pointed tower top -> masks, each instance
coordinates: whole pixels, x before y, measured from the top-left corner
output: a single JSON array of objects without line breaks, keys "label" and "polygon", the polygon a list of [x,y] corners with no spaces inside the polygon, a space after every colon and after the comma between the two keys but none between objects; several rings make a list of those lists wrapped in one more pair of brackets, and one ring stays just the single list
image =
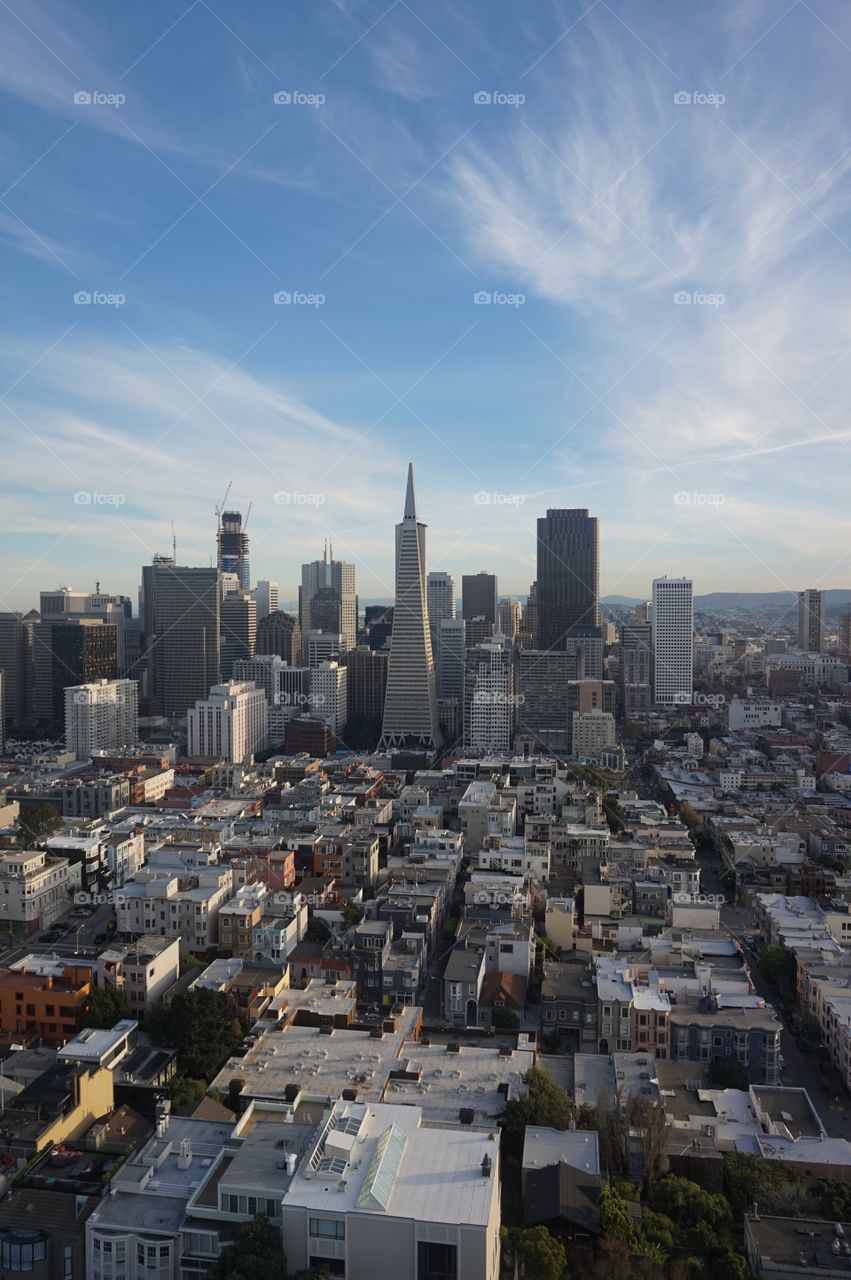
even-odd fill
[{"label": "pointed tower top", "polygon": [[414,486],[413,469],[412,463],[409,463],[405,504],[403,520],[417,519],[416,502]]}]

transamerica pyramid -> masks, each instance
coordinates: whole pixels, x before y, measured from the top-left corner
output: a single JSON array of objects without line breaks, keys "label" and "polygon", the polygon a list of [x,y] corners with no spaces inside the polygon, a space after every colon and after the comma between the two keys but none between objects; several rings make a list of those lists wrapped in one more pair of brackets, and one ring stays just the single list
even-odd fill
[{"label": "transamerica pyramid", "polygon": [[418,521],[413,476],[413,465],[409,464],[403,520],[396,527],[395,605],[380,750],[415,746],[436,751],[442,743],[438,720],[436,684],[427,605],[426,526]]}]

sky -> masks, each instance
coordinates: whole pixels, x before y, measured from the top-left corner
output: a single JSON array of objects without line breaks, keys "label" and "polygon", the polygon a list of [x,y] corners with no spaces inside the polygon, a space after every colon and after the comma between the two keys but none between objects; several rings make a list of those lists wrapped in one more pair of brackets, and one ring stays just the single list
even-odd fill
[{"label": "sky", "polygon": [[407,462],[414,462],[420,515],[429,526],[429,569],[498,573],[500,593],[525,594],[535,575],[535,519],[550,507],[586,507],[600,518],[601,594],[646,596],[655,575],[691,575],[697,591],[851,587],[851,393],[851,7],[833,0],[641,0],[427,0],[148,0],[142,5],[105,0],[0,4],[0,609],[28,609],[58,583],[137,595],[141,564],[171,549],[173,521],[180,564],[210,563],[218,503],[250,511],[252,577],[278,580],[283,600],[295,597],[299,568],[331,539],[336,557],[355,561],[361,599],[393,596],[393,525],[402,516]]}]

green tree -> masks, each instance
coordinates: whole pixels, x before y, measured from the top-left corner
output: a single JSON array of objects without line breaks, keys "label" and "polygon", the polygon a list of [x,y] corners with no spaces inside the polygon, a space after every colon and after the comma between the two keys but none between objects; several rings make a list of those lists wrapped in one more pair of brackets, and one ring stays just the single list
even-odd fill
[{"label": "green tree", "polygon": [[211,1273],[212,1280],[286,1280],[287,1275],[286,1262],[282,1249],[279,1231],[264,1217],[255,1217],[252,1221],[242,1224],[236,1240],[224,1249]]},{"label": "green tree", "polygon": [[759,1156],[744,1156],[737,1152],[728,1152],[724,1157],[724,1195],[736,1216],[741,1218],[755,1200],[767,1211],[787,1200],[791,1188],[799,1188],[803,1186],[801,1175],[796,1171],[776,1160],[764,1160]]},{"label": "green tree", "polygon": [[182,1107],[198,1103],[207,1095],[208,1085],[205,1080],[184,1076],[178,1076],[171,1082],[170,1091],[172,1106],[175,1111]]},{"label": "green tree", "polygon": [[759,957],[759,965],[761,973],[767,980],[777,985],[791,977],[794,964],[792,953],[782,946],[768,945],[763,948]]},{"label": "green tree", "polygon": [[177,1048],[180,1073],[198,1079],[211,1080],[226,1059],[234,1052],[241,1042],[243,1035],[233,1004],[226,994],[205,989],[195,989],[178,993],[169,1000],[159,1000],[145,1018],[145,1027],[155,1044]]},{"label": "green tree", "polygon": [[626,1201],[613,1186],[603,1186],[598,1203],[600,1228],[603,1235],[632,1248],[636,1241],[636,1233],[634,1221]]},{"label": "green tree", "polygon": [[821,1215],[835,1221],[847,1221],[851,1215],[851,1185],[831,1179],[819,1179],[815,1186],[814,1193],[819,1202]]},{"label": "green tree", "polygon": [[54,805],[45,802],[19,815],[17,826],[19,835],[25,842],[36,843],[46,839],[63,827],[63,820]]},{"label": "green tree", "polygon": [[520,1019],[517,1013],[511,1010],[501,1006],[494,1006],[492,1012],[492,1022],[495,1029],[517,1029],[520,1025]]},{"label": "green tree", "polygon": [[364,913],[363,908],[353,901],[347,901],[342,910],[343,921],[346,928],[351,928],[359,924],[363,918]]},{"label": "green tree", "polygon": [[543,1225],[516,1230],[510,1235],[511,1242],[517,1253],[521,1264],[521,1274],[531,1280],[561,1280],[567,1265],[567,1259],[564,1247]]},{"label": "green tree", "polygon": [[724,1245],[731,1234],[732,1216],[729,1204],[723,1195],[708,1192],[692,1181],[677,1175],[667,1175],[654,1186],[649,1202],[651,1208],[666,1215],[676,1224],[679,1244],[710,1251]]},{"label": "green tree", "polygon": [[571,1100],[566,1092],[543,1067],[533,1067],[522,1077],[527,1090],[523,1095],[508,1102],[505,1111],[505,1127],[516,1132],[527,1125],[545,1126],[561,1130],[568,1128],[573,1111]]},{"label": "green tree", "polygon": [[309,919],[305,934],[305,940],[309,942],[325,942],[331,937],[331,930],[325,921],[315,916]]},{"label": "green tree", "polygon": [[690,832],[695,831],[701,826],[701,818],[695,809],[689,803],[684,803],[680,806],[679,813],[680,819]]},{"label": "green tree", "polygon": [[85,1011],[80,1019],[80,1026],[86,1027],[110,1029],[123,1018],[129,1017],[130,1013],[129,1002],[125,993],[112,986],[92,989]]},{"label": "green tree", "polygon": [[640,1223],[640,1235],[642,1247],[651,1246],[657,1247],[667,1253],[673,1248],[676,1228],[674,1222],[666,1215],[655,1211],[649,1208],[644,1208]]},{"label": "green tree", "polygon": [[710,1083],[717,1088],[729,1088],[747,1091],[750,1083],[747,1071],[743,1065],[734,1059],[718,1057],[714,1060],[710,1069]]}]

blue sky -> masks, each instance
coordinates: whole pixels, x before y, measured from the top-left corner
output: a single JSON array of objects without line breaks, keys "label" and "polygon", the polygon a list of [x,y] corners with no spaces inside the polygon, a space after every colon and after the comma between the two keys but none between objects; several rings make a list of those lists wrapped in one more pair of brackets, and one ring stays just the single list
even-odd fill
[{"label": "blue sky", "polygon": [[0,8],[0,303],[0,490],[3,518],[0,608],[27,608],[58,581],[136,594],[141,564],[169,546],[174,520],[181,563],[209,562],[216,504],[232,480],[231,503],[251,510],[253,575],[279,579],[284,598],[294,596],[298,567],[333,537],[335,553],[357,563],[361,597],[392,595],[393,524],[401,514],[407,460],[414,460],[421,513],[430,526],[430,568],[498,572],[501,592],[525,592],[535,573],[535,518],[549,506],[586,506],[601,519],[602,593],[644,595],[658,573],[692,574],[698,590],[851,586],[848,474],[851,457],[851,9],[835,0],[734,2],[483,0],[277,0],[120,3],[10,2]]}]

